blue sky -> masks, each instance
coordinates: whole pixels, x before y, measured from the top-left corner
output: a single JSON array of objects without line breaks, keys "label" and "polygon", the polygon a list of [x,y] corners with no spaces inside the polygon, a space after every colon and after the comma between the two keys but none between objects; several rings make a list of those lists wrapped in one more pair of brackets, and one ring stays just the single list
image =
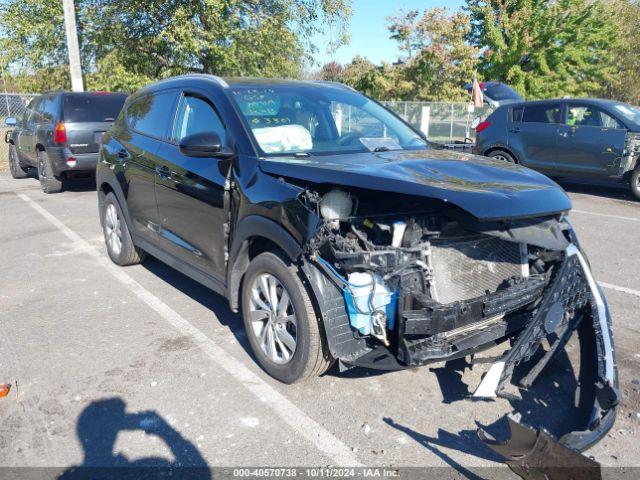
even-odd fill
[{"label": "blue sky", "polygon": [[422,10],[436,6],[447,7],[451,10],[457,9],[463,4],[463,0],[353,0],[352,7],[353,11],[349,27],[351,39],[349,44],[340,48],[332,55],[327,55],[324,49],[326,38],[319,37],[317,43],[319,50],[315,58],[322,64],[332,60],[347,64],[354,56],[359,54],[368,58],[375,63],[379,63],[383,61],[390,62],[397,60],[399,52],[395,41],[389,39],[389,34],[386,28],[386,18],[394,15],[401,9],[409,10],[414,9]]}]

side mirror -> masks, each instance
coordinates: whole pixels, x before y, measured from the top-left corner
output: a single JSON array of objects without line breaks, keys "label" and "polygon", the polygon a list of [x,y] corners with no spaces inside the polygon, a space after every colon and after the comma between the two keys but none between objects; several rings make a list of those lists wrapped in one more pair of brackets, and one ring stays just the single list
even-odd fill
[{"label": "side mirror", "polygon": [[17,119],[14,117],[7,117],[5,120],[5,124],[8,126],[16,126],[17,124]]},{"label": "side mirror", "polygon": [[208,157],[225,158],[230,157],[233,153],[223,149],[221,138],[216,132],[211,131],[209,132],[202,132],[187,136],[181,139],[179,143],[180,152],[187,156],[196,157]]}]

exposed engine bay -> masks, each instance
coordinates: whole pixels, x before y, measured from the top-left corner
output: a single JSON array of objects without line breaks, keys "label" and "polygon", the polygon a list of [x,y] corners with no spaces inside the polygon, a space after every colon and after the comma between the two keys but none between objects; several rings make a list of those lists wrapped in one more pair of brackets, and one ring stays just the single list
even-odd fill
[{"label": "exposed engine bay", "polygon": [[[555,218],[534,222],[518,222],[499,232],[497,224],[480,226],[468,218],[456,217],[456,212],[419,211],[420,205],[403,205],[408,210],[401,215],[382,212],[368,212],[359,200],[340,190],[330,190],[319,202],[319,213],[325,221],[308,245],[311,258],[342,290],[351,327],[371,348],[380,343],[394,352],[400,365],[415,366],[448,358],[493,341],[523,327],[563,257],[563,251],[570,244],[562,229],[564,225]],[[539,238],[534,238],[541,246],[528,244],[520,237],[523,229],[532,230]]]},{"label": "exposed engine bay", "polygon": [[[577,329],[591,341],[584,346],[591,363],[592,398],[593,410],[586,428],[561,437],[558,454],[566,458],[596,442],[612,426],[619,397],[608,311],[570,226],[560,215],[526,219],[480,222],[453,206],[397,196],[381,201],[366,192],[353,193],[332,189],[323,193],[306,191],[302,201],[310,208],[315,207],[322,223],[305,247],[310,262],[303,268],[319,302],[332,355],[339,360],[341,367],[361,366],[393,370],[476,354],[509,338],[512,347],[491,365],[473,396],[481,399],[502,396],[516,365],[528,362],[543,344],[548,345],[542,358],[520,382],[520,387],[529,389],[539,374]],[[552,436],[531,430],[532,438],[512,440],[513,447],[497,443],[480,431],[484,441],[519,467],[538,455],[539,437],[553,444]],[[531,452],[521,452],[523,442],[530,445]]]}]

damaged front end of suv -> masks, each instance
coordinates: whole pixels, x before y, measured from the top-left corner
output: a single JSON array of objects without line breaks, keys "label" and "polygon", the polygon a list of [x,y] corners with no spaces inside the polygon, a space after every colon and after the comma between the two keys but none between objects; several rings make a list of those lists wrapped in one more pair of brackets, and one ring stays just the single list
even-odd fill
[{"label": "damaged front end of suv", "polygon": [[[502,342],[510,341],[510,348],[491,365],[473,396],[480,399],[502,396],[516,366],[529,362],[540,348],[544,352],[518,386],[527,389],[574,332],[579,332],[581,349],[581,406],[590,401],[591,413],[586,424],[556,440],[545,430],[536,431],[512,422],[513,439],[501,445],[480,430],[480,437],[514,467],[525,469],[545,465],[547,455],[553,455],[565,465],[591,461],[577,454],[597,442],[613,425],[619,394],[608,307],[566,217],[570,204],[564,193],[548,179],[544,187],[495,181],[470,183],[454,177],[448,168],[456,165],[453,152],[433,151],[429,154],[436,167],[410,160],[417,154],[387,155],[383,165],[363,167],[385,172],[383,183],[364,178],[360,166],[336,173],[312,162],[262,162],[262,169],[297,189],[299,206],[310,217],[298,222],[310,226],[302,250],[300,265],[320,311],[330,352],[343,369],[358,366],[387,370],[409,368],[476,354]],[[461,161],[470,160],[490,169],[494,166],[486,159],[464,155]],[[401,175],[412,179],[401,188],[394,184]],[[507,175],[527,170],[513,165]]]}]

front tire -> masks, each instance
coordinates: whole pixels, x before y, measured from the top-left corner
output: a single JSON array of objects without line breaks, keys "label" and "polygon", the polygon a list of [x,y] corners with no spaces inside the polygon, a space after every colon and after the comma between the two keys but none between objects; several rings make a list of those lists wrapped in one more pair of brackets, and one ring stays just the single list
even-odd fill
[{"label": "front tire", "polygon": [[11,144],[9,146],[9,162],[10,170],[11,174],[14,179],[22,179],[28,177],[28,169],[23,168],[20,164],[17,151],[15,145]]},{"label": "front tire", "polygon": [[632,194],[636,200],[640,200],[640,166],[638,166],[631,174],[629,178],[629,182],[630,190]]},{"label": "front tire", "polygon": [[493,158],[504,161],[508,163],[518,164],[516,163],[518,163],[514,156],[508,152],[504,150],[495,150],[493,151],[487,155],[488,157]]},{"label": "front tire", "polygon": [[321,327],[309,295],[298,275],[296,267],[284,261],[280,256],[272,252],[267,252],[259,255],[252,260],[243,279],[242,288],[242,308],[245,328],[252,350],[258,362],[267,373],[279,381],[289,384],[324,373],[332,364]]},{"label": "front tire", "polygon": [[134,244],[127,224],[121,208],[114,194],[109,192],[106,196],[100,213],[104,236],[108,254],[112,261],[118,265],[125,266],[137,264],[143,262],[146,256],[145,252],[137,248]]},{"label": "front tire", "polygon": [[44,151],[37,151],[37,166],[38,176],[41,186],[43,192],[47,194],[58,193],[62,190],[62,180],[54,175],[50,160],[46,152]]}]

